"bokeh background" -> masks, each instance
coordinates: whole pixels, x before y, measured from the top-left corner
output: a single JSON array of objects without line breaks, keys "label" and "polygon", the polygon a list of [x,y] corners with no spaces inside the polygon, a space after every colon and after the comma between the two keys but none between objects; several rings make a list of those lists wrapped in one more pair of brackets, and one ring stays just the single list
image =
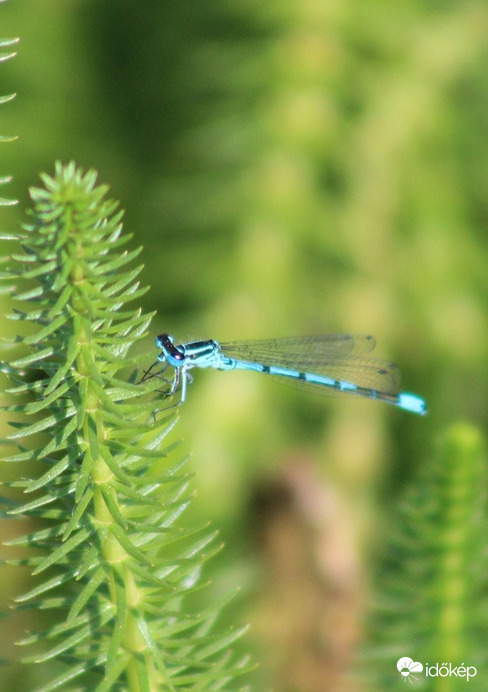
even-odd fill
[{"label": "bokeh background", "polygon": [[[21,200],[18,208],[2,210],[2,230],[13,230],[22,220],[30,186],[59,159],[97,170],[126,210],[125,226],[145,248],[143,281],[152,287],[144,299],[145,310],[157,310],[153,333],[170,332],[178,339],[211,338],[222,340],[335,332],[373,333],[378,340],[377,355],[400,364],[404,388],[425,396],[431,413],[424,419],[371,401],[318,397],[284,387],[251,373],[197,372],[178,427],[196,473],[193,518],[211,519],[227,545],[205,575],[213,581],[205,598],[242,587],[226,614],[229,622],[252,624],[242,645],[261,665],[252,678],[255,688],[306,692],[361,689],[345,675],[362,639],[363,615],[373,589],[372,574],[401,490],[430,454],[436,439],[451,422],[463,418],[485,429],[488,422],[487,315],[488,299],[488,5],[485,1],[287,0],[274,4],[248,0],[147,0],[143,4],[119,0],[13,0],[0,6],[1,35],[22,37],[18,57],[0,67],[0,93],[18,92],[17,99],[0,110],[0,133],[20,135],[19,142],[2,147],[1,173],[15,175],[8,192]],[[28,586],[27,576],[14,571],[1,575],[5,602]],[[0,639],[6,657],[17,655],[11,643],[30,622],[2,624]],[[16,691],[30,690],[34,680],[14,672]],[[7,537],[21,530],[5,523],[3,533]]]}]

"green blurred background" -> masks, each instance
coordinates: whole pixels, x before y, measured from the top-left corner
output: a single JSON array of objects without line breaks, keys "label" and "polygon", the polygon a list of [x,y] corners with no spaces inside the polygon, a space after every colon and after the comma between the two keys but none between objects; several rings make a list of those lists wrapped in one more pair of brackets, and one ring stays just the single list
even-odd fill
[{"label": "green blurred background", "polygon": [[[222,340],[335,332],[373,333],[378,341],[377,356],[397,361],[403,373],[403,388],[426,397],[430,412],[425,420],[374,402],[314,397],[248,373],[197,372],[178,426],[196,473],[193,516],[213,520],[227,546],[208,569],[211,598],[226,590],[243,587],[225,616],[238,624],[249,621],[253,628],[242,645],[262,664],[254,679],[255,688],[304,691],[357,689],[343,678],[360,640],[362,615],[369,598],[374,551],[381,545],[399,494],[415,469],[426,460],[439,433],[454,420],[462,418],[487,427],[488,186],[488,6],[485,1],[291,0],[268,4],[252,0],[115,1],[13,0],[0,8],[3,37],[21,36],[18,58],[0,66],[0,93],[19,92],[16,101],[1,108],[1,134],[19,134],[19,142],[2,147],[2,173],[16,176],[8,191],[22,201],[18,208],[2,211],[2,229],[17,228],[28,202],[27,189],[58,159],[96,169],[126,210],[125,226],[145,248],[143,282],[152,285],[143,307],[158,311],[153,333],[169,332],[178,339],[211,338]],[[28,587],[27,575],[2,575],[6,600]],[[17,655],[10,644],[26,620],[1,625],[5,656]],[[34,685],[23,670],[14,687],[20,692]],[[7,537],[22,529],[5,525]]]}]

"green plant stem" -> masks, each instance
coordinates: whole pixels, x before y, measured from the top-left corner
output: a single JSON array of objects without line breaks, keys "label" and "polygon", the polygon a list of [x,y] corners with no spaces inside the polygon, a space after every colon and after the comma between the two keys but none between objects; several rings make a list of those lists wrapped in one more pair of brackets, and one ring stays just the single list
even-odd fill
[{"label": "green plant stem", "polygon": [[139,251],[120,250],[129,238],[123,236],[115,203],[105,199],[106,188],[95,186],[96,174],[57,164],[54,177],[43,176],[45,188],[33,189],[32,221],[19,238],[21,251],[13,255],[5,275],[17,307],[11,317],[29,325],[28,335],[15,338],[13,359],[2,368],[11,380],[9,411],[20,417],[10,438],[19,442],[19,452],[4,460],[12,463],[29,461],[35,470],[33,480],[19,480],[12,484],[35,498],[8,511],[36,521],[33,532],[12,542],[31,551],[26,562],[41,580],[18,601],[51,615],[51,623],[23,640],[22,645],[36,645],[39,652],[23,659],[33,664],[57,662],[56,675],[39,692],[75,687],[103,692],[117,689],[132,692],[232,689],[232,680],[248,670],[247,658],[233,659],[229,648],[243,630],[220,633],[212,631],[221,605],[204,606],[203,612],[184,611],[185,596],[197,588],[203,564],[219,548],[207,549],[214,535],[180,524],[180,517],[190,502],[187,492],[190,476],[181,471],[184,463],[165,440],[177,418],[162,394],[158,377],[135,386],[126,376],[128,368],[147,367],[148,354],[130,357],[129,347],[145,337],[151,317],[126,306],[146,292],[134,281],[141,268],[128,267]]}]

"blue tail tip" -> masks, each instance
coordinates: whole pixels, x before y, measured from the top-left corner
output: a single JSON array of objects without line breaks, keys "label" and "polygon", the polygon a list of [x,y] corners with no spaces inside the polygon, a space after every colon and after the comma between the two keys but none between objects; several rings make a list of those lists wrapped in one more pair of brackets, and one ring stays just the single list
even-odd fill
[{"label": "blue tail tip", "polygon": [[425,401],[420,397],[416,395],[404,392],[403,392],[398,395],[398,405],[405,410],[421,415],[425,415],[427,412],[427,407]]}]

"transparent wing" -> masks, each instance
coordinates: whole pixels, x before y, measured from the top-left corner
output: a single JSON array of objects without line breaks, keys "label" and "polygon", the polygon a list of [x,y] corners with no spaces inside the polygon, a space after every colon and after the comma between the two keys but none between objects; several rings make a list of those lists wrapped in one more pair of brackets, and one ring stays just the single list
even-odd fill
[{"label": "transparent wing", "polygon": [[[267,366],[277,366],[330,377],[337,380],[341,380],[384,392],[392,392],[397,390],[401,378],[399,370],[394,364],[363,357],[375,348],[375,339],[369,335],[330,334],[317,336],[221,343],[220,347],[224,355],[243,361],[256,363]],[[321,385],[278,377],[282,381],[286,381],[297,386],[303,386],[308,389],[312,388],[323,394],[333,394],[334,390],[329,389]]]},{"label": "transparent wing", "polygon": [[376,344],[374,337],[370,335],[332,334],[325,335],[242,341],[220,343],[222,351],[228,355],[255,355],[259,357],[279,358],[278,363],[284,365],[290,363],[299,358],[302,363],[310,363],[323,361],[324,357],[336,357],[341,356],[355,357],[366,354],[372,351]]}]

